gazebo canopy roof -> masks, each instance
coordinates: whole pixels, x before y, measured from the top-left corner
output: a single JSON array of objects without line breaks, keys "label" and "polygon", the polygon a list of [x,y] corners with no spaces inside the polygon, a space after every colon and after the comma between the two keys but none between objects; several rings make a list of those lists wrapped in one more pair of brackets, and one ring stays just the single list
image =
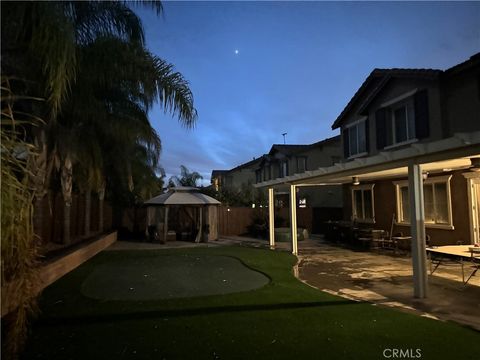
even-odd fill
[{"label": "gazebo canopy roof", "polygon": [[145,205],[149,206],[168,205],[220,205],[221,203],[217,200],[207,195],[200,193],[198,188],[192,187],[175,187],[171,188],[165,193],[152,198],[145,202]]}]

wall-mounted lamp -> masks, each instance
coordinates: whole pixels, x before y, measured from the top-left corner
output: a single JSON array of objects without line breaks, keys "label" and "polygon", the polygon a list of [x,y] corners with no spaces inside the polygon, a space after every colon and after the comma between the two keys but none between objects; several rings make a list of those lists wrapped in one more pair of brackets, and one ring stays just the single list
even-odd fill
[{"label": "wall-mounted lamp", "polygon": [[423,181],[427,180],[428,176],[429,173],[427,172],[423,172],[422,175]]},{"label": "wall-mounted lamp", "polygon": [[352,177],[352,184],[355,185],[359,185],[360,183],[359,178],[357,176],[353,176],[355,177]]}]

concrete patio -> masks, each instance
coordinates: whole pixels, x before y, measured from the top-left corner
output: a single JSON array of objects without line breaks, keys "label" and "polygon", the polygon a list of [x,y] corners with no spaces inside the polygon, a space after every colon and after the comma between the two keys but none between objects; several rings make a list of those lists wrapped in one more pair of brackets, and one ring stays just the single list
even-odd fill
[{"label": "concrete patio", "polygon": [[[357,251],[334,244],[328,243],[321,239],[313,239],[299,243],[299,261],[296,272],[299,279],[310,285],[327,292],[351,299],[371,302],[379,305],[393,307],[409,312],[442,320],[451,320],[471,327],[480,331],[480,278],[473,276],[467,285],[463,285],[460,265],[438,268],[433,275],[429,275],[429,291],[427,299],[414,299],[413,294],[412,265],[410,257],[406,255],[398,256],[388,253],[384,253]],[[466,273],[469,268],[465,266]]]}]

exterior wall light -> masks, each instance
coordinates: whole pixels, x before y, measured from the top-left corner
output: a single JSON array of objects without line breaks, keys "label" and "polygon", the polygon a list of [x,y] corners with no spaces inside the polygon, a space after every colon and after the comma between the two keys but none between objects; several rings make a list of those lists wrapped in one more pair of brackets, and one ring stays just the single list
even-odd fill
[{"label": "exterior wall light", "polygon": [[355,177],[352,177],[352,184],[355,185],[355,186],[360,184],[359,178],[357,176],[353,176]]}]

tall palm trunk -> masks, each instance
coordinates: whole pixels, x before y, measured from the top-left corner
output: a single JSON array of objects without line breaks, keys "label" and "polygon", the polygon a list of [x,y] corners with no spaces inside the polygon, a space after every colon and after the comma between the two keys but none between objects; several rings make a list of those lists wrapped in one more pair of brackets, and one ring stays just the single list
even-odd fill
[{"label": "tall palm trunk", "polygon": [[63,244],[70,244],[70,229],[72,197],[72,189],[73,177],[72,172],[73,168],[71,160],[70,155],[67,155],[63,161],[61,171],[61,183],[62,193],[64,201],[64,219]]},{"label": "tall palm trunk", "polygon": [[34,233],[41,238],[43,225],[45,221],[45,216],[42,206],[43,200],[47,192],[48,182],[51,167],[48,163],[48,156],[45,129],[39,129],[35,137],[34,145],[37,152],[29,156],[27,164],[29,177],[29,183],[34,195],[34,215],[33,217]]},{"label": "tall palm trunk", "polygon": [[84,235],[88,237],[90,234],[90,228],[91,208],[91,190],[90,186],[87,186],[87,189],[85,193],[85,214],[84,231]]},{"label": "tall palm trunk", "polygon": [[104,180],[98,192],[99,204],[99,232],[102,233],[104,228],[104,201],[106,184]]}]

